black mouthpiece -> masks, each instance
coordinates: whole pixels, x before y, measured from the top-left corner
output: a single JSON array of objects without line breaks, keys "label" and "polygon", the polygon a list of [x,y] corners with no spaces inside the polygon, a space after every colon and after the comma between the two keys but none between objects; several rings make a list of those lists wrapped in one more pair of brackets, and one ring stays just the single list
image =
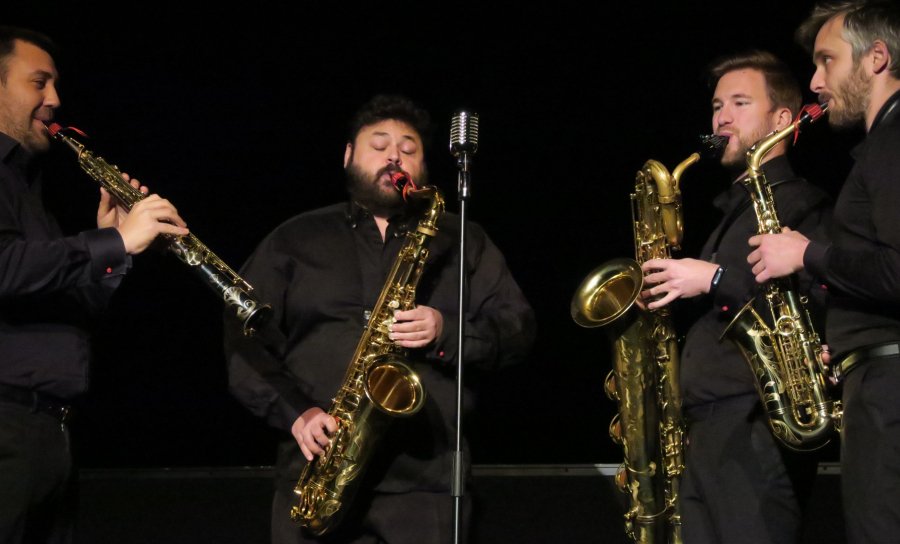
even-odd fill
[{"label": "black mouthpiece", "polygon": [[713,135],[701,135],[700,138],[701,145],[700,154],[705,158],[715,158],[719,156],[726,147],[729,140],[728,136]]}]

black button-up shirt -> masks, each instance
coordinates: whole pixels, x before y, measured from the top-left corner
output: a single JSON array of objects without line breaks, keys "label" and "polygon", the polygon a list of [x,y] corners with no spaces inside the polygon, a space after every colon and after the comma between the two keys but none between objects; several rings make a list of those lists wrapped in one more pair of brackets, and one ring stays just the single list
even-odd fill
[{"label": "black button-up shirt", "polygon": [[811,242],[804,255],[804,264],[810,272],[819,276],[828,285],[830,294],[827,331],[828,341],[838,360],[841,355],[868,345],[900,341],[900,91],[889,99],[879,112],[865,140],[854,149],[855,164],[841,190],[835,206],[835,222],[831,245]]},{"label": "black button-up shirt", "polygon": [[[751,249],[747,240],[758,232],[758,223],[747,191],[742,183],[734,183],[714,200],[714,204],[723,214],[723,219],[710,236],[699,257],[727,268],[714,295],[697,298],[697,303],[705,306],[706,311],[689,330],[681,356],[683,403],[685,408],[742,396],[756,396],[755,379],[742,355],[732,341],[720,338],[731,319],[760,289],[746,260]],[[767,180],[772,185],[777,211],[781,224],[815,238],[822,238],[830,217],[830,200],[822,190],[795,176],[785,156],[779,156],[765,163],[763,167]],[[800,283],[804,295],[809,293],[821,313],[825,294],[820,285],[814,285],[810,277],[802,277]]]},{"label": "black button-up shirt", "polygon": [[[231,390],[242,403],[273,426],[288,431],[300,413],[316,405],[327,412],[347,370],[366,323],[409,228],[415,228],[416,221],[402,217],[391,220],[383,242],[373,217],[363,209],[344,203],[305,213],[282,224],[260,244],[241,272],[262,300],[273,305],[273,321],[278,327],[284,339],[266,353],[255,339],[245,339],[228,326],[225,330]],[[380,491],[443,490],[449,485],[450,455],[455,439],[455,376],[458,282],[458,216],[444,214],[438,224],[439,232],[429,245],[429,257],[416,292],[416,303],[436,308],[443,316],[443,332],[432,347],[410,350],[410,364],[421,379],[427,394],[424,408],[414,416],[395,420],[382,443],[380,469],[372,472]],[[533,341],[534,315],[506,266],[503,256],[477,224],[467,224],[467,259],[468,303],[466,321],[465,364],[499,365],[520,359]],[[284,479],[295,482],[304,461],[292,437],[282,447],[279,464]]]},{"label": "black button-up shirt", "polygon": [[128,261],[121,237],[115,229],[103,229],[83,232],[75,236],[63,237],[58,226],[42,204],[40,172],[31,155],[7,135],[0,133],[0,383],[32,390],[69,400],[87,389],[89,352],[88,333],[91,315],[104,307],[109,295],[116,288],[127,268]]}]

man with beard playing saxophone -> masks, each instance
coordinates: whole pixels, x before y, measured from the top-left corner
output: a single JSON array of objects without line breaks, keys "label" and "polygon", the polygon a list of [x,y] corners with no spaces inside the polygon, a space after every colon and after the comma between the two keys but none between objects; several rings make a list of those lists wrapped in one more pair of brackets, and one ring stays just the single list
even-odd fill
[{"label": "man with beard playing saxophone", "polygon": [[812,53],[816,70],[809,85],[829,107],[829,124],[841,128],[865,126],[866,138],[852,151],[856,162],[842,187],[836,204],[833,243],[829,245],[794,232],[757,236],[749,240],[754,249],[747,258],[758,281],[763,282],[801,270],[814,274],[828,286],[827,337],[834,354],[833,362],[843,383],[843,421],[841,450],[842,492],[848,543],[896,543],[900,529],[900,503],[896,501],[900,487],[900,403],[896,400],[900,384],[900,281],[900,152],[900,7],[896,2],[854,1],[819,5],[797,32],[798,41]]},{"label": "man with beard playing saxophone", "polygon": [[189,231],[171,203],[152,194],[126,213],[107,192],[102,190],[96,218],[97,228],[66,237],[43,202],[41,157],[49,150],[50,140],[46,126],[61,103],[57,90],[58,75],[52,53],[55,48],[48,37],[30,30],[0,25],[0,543],[13,544],[24,542],[72,542],[75,500],[68,420],[70,404],[88,389],[91,328],[131,266],[129,255],[142,253],[159,234],[184,235]]},{"label": "man with beard playing saxophone", "polygon": [[[273,543],[319,542],[290,519],[289,511],[299,501],[293,491],[304,464],[323,454],[338,424],[326,411],[337,391],[408,229],[415,229],[417,220],[391,183],[391,174],[403,170],[419,187],[428,184],[423,148],[429,131],[428,113],[403,97],[377,96],[360,110],[353,119],[344,158],[350,201],[302,214],[281,225],[262,242],[243,269],[263,300],[273,303],[273,319],[286,339],[273,350],[284,355],[279,360],[267,362],[269,372],[259,364],[267,357],[254,341],[225,331],[231,390],[249,409],[286,433],[278,452],[277,486],[272,515]],[[451,454],[455,443],[455,376],[458,281],[458,218],[445,213],[439,218],[437,235],[429,242],[430,255],[416,293],[417,308],[396,313],[392,331],[393,342],[410,350],[410,361],[426,392],[425,406],[412,417],[394,419],[373,458],[346,519],[321,541],[334,542],[410,544],[445,544],[451,542],[453,505],[450,489]],[[534,325],[532,312],[496,247],[477,225],[467,225],[468,312],[466,324],[466,362],[493,366],[514,361],[529,348]]]},{"label": "man with beard playing saxophone", "polygon": [[[648,260],[643,266],[646,288],[642,295],[651,309],[662,307],[680,298],[695,298],[703,313],[688,331],[681,356],[681,384],[688,434],[680,496],[684,542],[693,544],[792,543],[799,541],[803,504],[815,473],[815,459],[782,449],[770,431],[749,366],[733,342],[719,339],[735,312],[754,296],[758,290],[746,258],[746,239],[757,231],[757,220],[748,194],[740,180],[746,175],[746,150],[772,131],[789,126],[801,104],[799,85],[782,62],[767,52],[754,51],[721,59],[710,68],[715,87],[712,103],[712,123],[715,134],[730,137],[721,161],[731,174],[732,184],[712,202],[724,216],[706,242],[699,259]],[[787,143],[781,142],[767,155],[763,167],[773,188],[781,221],[808,234],[821,227],[829,214],[827,195],[794,174],[787,160]]]}]

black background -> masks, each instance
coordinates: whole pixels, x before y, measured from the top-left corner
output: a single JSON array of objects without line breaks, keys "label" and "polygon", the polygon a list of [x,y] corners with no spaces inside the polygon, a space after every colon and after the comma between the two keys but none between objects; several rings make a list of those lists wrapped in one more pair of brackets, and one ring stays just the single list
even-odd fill
[{"label": "black background", "polygon": [[[537,313],[539,329],[533,353],[525,363],[492,376],[478,376],[479,416],[467,424],[475,463],[611,463],[622,458],[605,431],[615,408],[601,390],[611,357],[603,331],[577,328],[569,316],[569,300],[589,270],[612,257],[633,255],[628,198],[636,171],[651,157],[671,168],[697,149],[697,135],[710,132],[709,89],[703,70],[716,56],[753,47],[769,49],[793,66],[804,89],[813,70],[807,54],[793,42],[793,32],[813,3],[763,0],[749,3],[667,2],[496,4],[425,3],[333,4],[255,2],[226,9],[217,4],[153,3],[90,4],[46,2],[6,3],[4,21],[44,31],[58,42],[62,105],[56,119],[89,132],[88,147],[174,202],[194,233],[236,269],[266,233],[294,214],[343,199],[342,157],[348,117],[376,92],[399,92],[419,101],[433,114],[438,131],[427,153],[432,176],[455,209],[456,170],[445,144],[452,112],[464,106],[481,114],[480,148],[474,162],[469,216],[489,231]],[[276,435],[229,397],[221,344],[221,306],[212,293],[170,255],[150,253],[138,256],[98,334],[90,394],[82,403],[75,424],[77,458],[86,467],[222,466],[271,464]],[[91,229],[97,198],[94,182],[80,172],[70,152],[57,148],[50,156],[46,197],[68,231]],[[824,123],[806,130],[793,158],[801,173],[835,194],[848,168],[850,137],[832,134]],[[717,219],[708,202],[729,180],[717,166],[700,164],[683,175],[686,236],[683,256],[695,255]]]}]

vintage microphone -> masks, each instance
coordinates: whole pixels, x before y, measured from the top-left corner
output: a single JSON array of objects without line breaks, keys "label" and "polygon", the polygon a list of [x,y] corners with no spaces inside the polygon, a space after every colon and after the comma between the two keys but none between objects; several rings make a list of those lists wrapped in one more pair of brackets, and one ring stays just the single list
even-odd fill
[{"label": "vintage microphone", "polygon": [[478,145],[479,115],[462,110],[454,114],[451,121],[450,140],[450,153],[457,158],[458,176],[458,192],[460,225],[459,256],[459,271],[457,361],[456,449],[453,454],[451,492],[454,499],[454,514],[453,543],[459,544],[462,512],[461,500],[464,495],[464,472],[462,420],[463,404],[463,374],[466,304],[466,260],[465,243],[466,203],[469,197],[470,168],[472,156],[477,152]]}]

